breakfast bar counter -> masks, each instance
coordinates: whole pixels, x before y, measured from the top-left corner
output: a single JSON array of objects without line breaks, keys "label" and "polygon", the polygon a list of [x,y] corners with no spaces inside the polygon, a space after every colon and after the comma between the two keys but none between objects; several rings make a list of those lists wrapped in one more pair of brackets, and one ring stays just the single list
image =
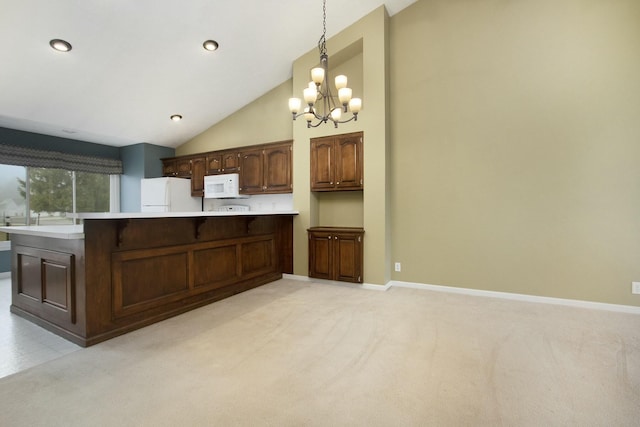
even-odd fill
[{"label": "breakfast bar counter", "polygon": [[89,346],[108,339],[243,291],[281,278],[283,273],[293,273],[293,219],[297,211],[277,212],[91,213],[77,215],[84,224],[73,226],[0,227],[1,231],[11,234],[12,250],[12,311],[82,346]]}]

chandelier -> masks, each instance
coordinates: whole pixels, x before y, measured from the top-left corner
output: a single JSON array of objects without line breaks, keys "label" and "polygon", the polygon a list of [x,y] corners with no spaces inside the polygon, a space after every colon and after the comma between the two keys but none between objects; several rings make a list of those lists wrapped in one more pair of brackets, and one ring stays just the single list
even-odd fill
[{"label": "chandelier", "polygon": [[[329,82],[328,63],[328,57],[326,49],[326,0],[323,0],[323,32],[318,43],[318,47],[320,54],[320,66],[312,69],[311,74],[312,80],[303,91],[303,98],[307,106],[300,112],[302,102],[300,98],[289,98],[289,108],[294,121],[297,117],[304,116],[308,128],[317,127],[324,123],[332,122],[337,129],[338,124],[357,120],[357,116],[361,109],[362,103],[361,98],[352,98],[352,89],[347,87],[347,77],[343,75],[335,76],[335,86],[338,93],[337,97],[333,96]],[[351,111],[351,116],[342,120],[342,114]],[[311,123],[316,120],[315,124]]]}]

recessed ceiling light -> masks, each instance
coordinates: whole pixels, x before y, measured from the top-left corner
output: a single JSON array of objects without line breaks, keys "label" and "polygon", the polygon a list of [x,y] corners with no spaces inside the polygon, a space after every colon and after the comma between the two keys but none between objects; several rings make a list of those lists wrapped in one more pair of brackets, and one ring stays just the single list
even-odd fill
[{"label": "recessed ceiling light", "polygon": [[203,44],[204,49],[210,51],[214,51],[218,49],[219,45],[216,41],[212,40],[206,40]]},{"label": "recessed ceiling light", "polygon": [[52,39],[49,43],[52,48],[58,51],[65,52],[69,52],[72,48],[72,47],[70,43],[64,40],[60,39]]},{"label": "recessed ceiling light", "polygon": [[182,118],[182,116],[178,114],[173,114],[175,115],[171,115],[170,118],[172,121],[176,121],[176,122],[181,120]]}]

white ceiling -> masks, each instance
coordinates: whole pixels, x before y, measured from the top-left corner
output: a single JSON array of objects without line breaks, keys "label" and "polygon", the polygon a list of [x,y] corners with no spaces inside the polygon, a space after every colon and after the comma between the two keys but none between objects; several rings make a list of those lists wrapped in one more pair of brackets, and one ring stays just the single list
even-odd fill
[{"label": "white ceiling", "polygon": [[[322,31],[322,0],[0,0],[0,127],[15,129],[116,146],[145,143],[174,147],[186,141],[291,77],[293,61],[316,46]],[[334,35],[384,3],[391,16],[417,0],[327,0],[327,37]],[[67,54],[50,49],[49,41],[55,38],[67,39],[74,48]],[[215,52],[204,51],[201,44],[208,39],[217,40],[221,47]],[[180,122],[173,122],[168,118],[173,114],[181,114],[185,118]],[[282,114],[290,114],[284,103]]]}]

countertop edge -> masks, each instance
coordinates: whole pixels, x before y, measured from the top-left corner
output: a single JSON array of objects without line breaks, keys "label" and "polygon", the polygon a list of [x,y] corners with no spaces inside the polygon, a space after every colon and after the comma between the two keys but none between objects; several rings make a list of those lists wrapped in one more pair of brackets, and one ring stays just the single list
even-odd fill
[{"label": "countertop edge", "polygon": [[[210,211],[206,212],[156,212],[144,213],[140,212],[126,213],[80,213],[73,216],[83,220],[135,219],[174,218],[205,217],[254,216],[266,216],[270,215],[277,216],[281,215],[292,216],[298,215],[299,211],[275,211],[219,212]],[[10,234],[26,235],[71,240],[85,238],[83,225],[68,225],[48,226],[38,225],[36,226],[6,226],[0,227],[0,231]]]},{"label": "countertop edge", "polygon": [[298,215],[299,211],[259,211],[231,212],[225,211],[221,212],[215,211],[191,212],[134,212],[112,213],[77,213],[74,217],[82,220],[103,219],[124,219],[147,218],[174,218],[197,217],[215,217],[238,216],[245,216],[294,215]]},{"label": "countertop edge", "polygon": [[[9,234],[29,235],[39,237],[47,237],[68,240],[79,240],[84,239],[85,235],[84,234],[82,225],[75,226],[22,226],[0,227],[0,231]],[[55,229],[59,227],[59,231]]]}]

